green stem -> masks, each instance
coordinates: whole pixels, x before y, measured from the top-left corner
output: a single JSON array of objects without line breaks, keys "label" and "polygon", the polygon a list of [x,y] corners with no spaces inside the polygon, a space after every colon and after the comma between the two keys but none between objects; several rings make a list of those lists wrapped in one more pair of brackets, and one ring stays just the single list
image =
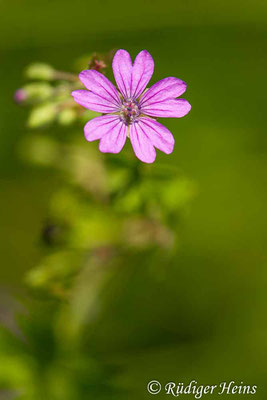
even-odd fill
[{"label": "green stem", "polygon": [[62,71],[55,71],[54,76],[53,75],[54,80],[64,80],[68,81],[75,82],[79,81],[79,79],[77,75],[68,72]]}]

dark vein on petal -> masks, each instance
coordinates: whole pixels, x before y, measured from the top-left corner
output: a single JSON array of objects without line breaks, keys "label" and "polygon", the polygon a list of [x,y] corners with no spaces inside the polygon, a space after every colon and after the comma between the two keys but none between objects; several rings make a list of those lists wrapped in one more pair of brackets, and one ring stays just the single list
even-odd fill
[{"label": "dark vein on petal", "polygon": [[119,68],[118,70],[119,74],[121,78],[121,80],[123,84],[125,90],[124,97],[127,98],[128,96],[127,89],[124,81],[123,76]]},{"label": "dark vein on petal", "polygon": [[[178,84],[173,84],[171,85],[166,87],[161,89],[161,90],[155,92],[157,93],[151,93],[153,94],[149,97],[148,98],[144,96],[148,93],[147,92],[140,100],[140,105],[146,103],[152,98],[156,96],[162,92],[170,90],[172,87],[177,85]],[[173,97],[175,96],[171,96],[164,99],[167,100],[174,99],[179,96]],[[164,101],[163,99],[162,101]]]},{"label": "dark vein on petal", "polygon": [[[148,125],[150,124],[143,120],[141,120],[142,123],[147,126],[153,131],[154,131],[157,136],[167,144],[173,144],[167,140],[163,135],[163,134],[158,132],[153,126],[154,125]],[[171,132],[167,132],[170,133],[171,135]],[[165,128],[164,126],[163,128]]]},{"label": "dark vein on petal", "polygon": [[[110,91],[110,92],[108,91],[104,85],[99,83],[95,80],[105,91],[108,94],[115,100],[115,104],[118,105],[119,105],[119,102],[117,98],[116,98],[114,93],[113,92],[113,88],[109,87]],[[104,82],[108,85],[107,81],[106,83],[104,79]]]}]

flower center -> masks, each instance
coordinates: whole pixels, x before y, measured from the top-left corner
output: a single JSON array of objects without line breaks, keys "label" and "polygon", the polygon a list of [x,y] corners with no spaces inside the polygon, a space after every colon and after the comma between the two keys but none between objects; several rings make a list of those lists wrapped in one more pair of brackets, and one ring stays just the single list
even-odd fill
[{"label": "flower center", "polygon": [[128,100],[124,100],[124,101],[121,107],[120,114],[122,119],[127,125],[131,124],[138,118],[140,114],[140,110],[138,105],[136,101],[129,99]]}]

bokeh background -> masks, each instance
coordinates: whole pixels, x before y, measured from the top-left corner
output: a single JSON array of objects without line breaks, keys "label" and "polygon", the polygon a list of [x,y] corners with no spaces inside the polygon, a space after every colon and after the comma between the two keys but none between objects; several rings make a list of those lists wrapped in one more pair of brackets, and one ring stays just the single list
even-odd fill
[{"label": "bokeh background", "polygon": [[[266,312],[267,290],[266,226],[267,180],[266,100],[267,86],[267,3],[261,0],[191,1],[157,1],[147,0],[131,2],[115,1],[47,1],[1,1],[1,32],[0,41],[1,63],[0,120],[0,188],[1,319],[3,326],[12,332],[1,344],[1,398],[49,399],[145,399],[151,397],[146,391],[146,385],[152,378],[164,383],[171,381],[187,383],[192,379],[209,385],[228,380],[259,386],[256,399],[267,399],[267,325]],[[145,48],[152,54],[156,64],[154,81],[167,76],[176,76],[188,82],[186,97],[193,106],[189,117],[179,120],[168,120],[164,123],[174,133],[176,144],[173,155],[157,157],[165,164],[174,165],[195,183],[196,192],[179,225],[179,235],[173,258],[148,256],[140,258],[134,256],[114,273],[103,296],[102,307],[88,329],[84,328],[82,346],[72,341],[70,348],[54,335],[55,319],[51,320],[48,308],[38,301],[31,318],[24,303],[28,301],[30,310],[34,301],[25,292],[24,277],[42,258],[47,251],[40,243],[40,232],[46,219],[49,200],[60,179],[54,169],[40,169],[24,161],[19,143],[29,133],[25,123],[27,111],[14,104],[13,93],[23,82],[23,69],[33,61],[47,62],[62,70],[71,70],[75,59],[93,51],[105,52],[115,48],[125,48],[133,55]],[[17,327],[17,316],[21,313],[28,319],[28,350],[19,358],[17,354],[25,344],[24,334]],[[24,397],[16,390],[32,387],[32,380],[40,392]],[[64,138],[64,129],[60,128],[59,137]],[[75,133],[83,135],[81,126]],[[31,376],[25,365],[31,365]]]}]

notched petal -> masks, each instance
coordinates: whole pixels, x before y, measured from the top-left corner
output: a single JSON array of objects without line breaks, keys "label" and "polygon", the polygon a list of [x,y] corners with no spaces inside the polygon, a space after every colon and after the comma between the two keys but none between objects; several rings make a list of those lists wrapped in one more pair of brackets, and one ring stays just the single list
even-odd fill
[{"label": "notched petal", "polygon": [[120,122],[120,120],[118,116],[110,115],[106,115],[104,116],[100,116],[93,119],[87,122],[84,128],[84,133],[86,140],[91,142],[92,141],[100,139],[106,135],[107,134],[113,131]]},{"label": "notched petal", "polygon": [[176,98],[182,95],[186,90],[186,83],[178,78],[173,77],[169,77],[161,80],[156,83],[146,91],[143,95],[140,100],[140,106],[147,106],[152,103]]},{"label": "notched petal", "polygon": [[153,120],[154,119],[142,117],[139,122],[139,125],[141,129],[149,138],[153,145],[161,151],[167,154],[172,153],[174,146],[175,141],[173,136],[171,132],[164,126],[157,121]]},{"label": "notched petal", "polygon": [[139,97],[145,89],[151,78],[153,74],[154,70],[154,62],[152,57],[149,52],[143,49],[136,57],[134,63],[132,72],[131,95],[132,98],[135,99]]},{"label": "notched petal", "polygon": [[111,130],[105,135],[101,138],[99,145],[99,150],[104,153],[119,153],[122,149],[124,145],[126,140],[127,126],[123,122],[119,120],[119,123]]},{"label": "notched petal", "polygon": [[97,71],[93,70],[84,70],[79,74],[79,78],[85,87],[92,92],[97,95],[108,101],[116,106],[117,106],[121,103],[119,94],[114,85],[104,75]]},{"label": "notched petal", "polygon": [[75,101],[75,102],[86,108],[91,110],[94,111],[102,113],[111,113],[116,112],[119,110],[119,106],[118,106],[106,99],[100,96],[99,95],[87,90],[76,90],[71,93]]},{"label": "notched petal", "polygon": [[118,50],[114,56],[112,64],[113,72],[117,85],[120,91],[125,99],[130,98],[131,83],[132,69],[132,61],[130,55],[126,50],[122,49]]},{"label": "notched petal", "polygon": [[151,141],[147,135],[141,128],[140,124],[138,123],[133,123],[130,127],[130,138],[132,146],[136,156],[142,161],[146,163],[153,163],[155,160],[156,156],[156,152],[154,147]]},{"label": "notched petal", "polygon": [[145,50],[143,50],[137,55],[133,65],[129,53],[125,50],[122,49],[117,51],[114,57],[112,66],[115,79],[120,91],[125,99],[136,99],[139,97],[146,87],[153,74],[154,68],[154,62],[152,56]]}]

